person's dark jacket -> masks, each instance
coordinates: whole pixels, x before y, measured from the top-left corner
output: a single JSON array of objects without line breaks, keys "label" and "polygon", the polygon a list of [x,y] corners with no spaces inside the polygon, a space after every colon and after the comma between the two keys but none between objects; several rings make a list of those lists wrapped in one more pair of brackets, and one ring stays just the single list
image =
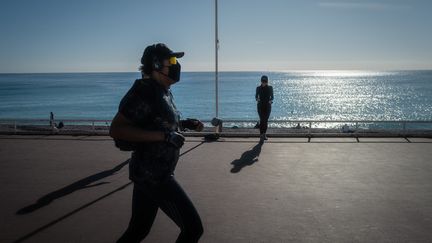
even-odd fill
[{"label": "person's dark jacket", "polygon": [[[148,131],[178,131],[180,123],[179,114],[173,102],[172,94],[156,81],[152,79],[138,79],[134,84],[121,101],[119,107],[119,112],[137,126]],[[132,143],[126,142],[131,145],[133,152],[129,165],[130,169],[130,179],[136,183],[158,183],[172,175],[176,166],[179,156],[179,148],[172,146],[166,142],[148,142]]]},{"label": "person's dark jacket", "polygon": [[272,86],[267,85],[265,86],[261,86],[261,85],[256,88],[256,92],[255,97],[259,104],[269,104],[271,100],[272,102],[274,97],[273,94],[273,90]]}]

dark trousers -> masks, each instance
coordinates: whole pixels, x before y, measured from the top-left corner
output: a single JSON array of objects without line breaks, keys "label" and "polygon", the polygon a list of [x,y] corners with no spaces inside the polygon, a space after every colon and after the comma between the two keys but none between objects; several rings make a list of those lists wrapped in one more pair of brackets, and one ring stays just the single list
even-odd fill
[{"label": "dark trousers", "polygon": [[260,120],[260,134],[266,133],[268,126],[268,121],[271,111],[271,104],[267,102],[263,102],[265,103],[259,103],[257,104],[257,108]]},{"label": "dark trousers", "polygon": [[126,231],[117,242],[141,242],[149,233],[159,208],[177,224],[181,230],[176,242],[197,242],[203,233],[203,228],[200,217],[191,201],[173,177],[167,181],[155,186],[148,186],[134,185],[132,203],[132,214],[129,225]]}]

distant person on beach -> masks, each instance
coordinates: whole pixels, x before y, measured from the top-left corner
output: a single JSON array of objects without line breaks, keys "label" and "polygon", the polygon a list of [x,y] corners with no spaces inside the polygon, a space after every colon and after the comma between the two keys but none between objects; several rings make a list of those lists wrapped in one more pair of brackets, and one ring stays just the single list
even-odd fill
[{"label": "distant person on beach", "polygon": [[256,91],[255,98],[257,102],[257,110],[259,115],[260,121],[260,139],[263,140],[267,140],[266,131],[267,133],[268,124],[268,120],[271,112],[271,108],[273,101],[274,96],[273,95],[273,87],[269,85],[268,84],[268,77],[264,75],[261,78],[261,85],[256,88]]},{"label": "distant person on beach", "polygon": [[58,129],[62,129],[64,126],[64,125],[63,121],[60,121],[57,127]]},{"label": "distant person on beach", "polygon": [[54,116],[53,112],[50,112],[50,126],[53,127],[54,125]]},{"label": "distant person on beach", "polygon": [[64,124],[61,120],[57,126],[57,122],[56,124],[54,118],[54,113],[52,112],[50,112],[50,119],[49,124],[50,122],[50,126],[54,131],[58,131],[58,129],[60,129],[64,127]]},{"label": "distant person on beach", "polygon": [[197,242],[203,233],[203,226],[199,215],[192,202],[174,178],[174,171],[180,155],[179,152],[184,143],[185,139],[179,132],[185,128],[198,131],[203,130],[203,123],[195,119],[179,120],[179,114],[173,102],[170,86],[180,81],[180,65],[176,59],[183,57],[184,52],[174,52],[165,45],[160,43],[146,47],[141,60],[141,68],[142,78],[136,81],[120,102],[119,110],[112,122],[109,135],[114,138],[116,144],[121,150],[124,143],[124,150],[133,150],[129,166],[129,177],[134,183],[132,202],[132,215],[127,229],[117,242],[141,242],[148,234],[154,221],[159,208],[177,224],[181,231],[176,242]]},{"label": "distant person on beach", "polygon": [[344,124],[342,127],[342,132],[345,133],[352,133],[355,132],[351,129],[350,128],[347,124]]}]

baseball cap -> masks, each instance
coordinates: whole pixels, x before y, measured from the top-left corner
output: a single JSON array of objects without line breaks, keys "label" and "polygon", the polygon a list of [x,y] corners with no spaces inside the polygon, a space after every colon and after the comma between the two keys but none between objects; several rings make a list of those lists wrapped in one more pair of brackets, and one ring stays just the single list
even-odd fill
[{"label": "baseball cap", "polygon": [[180,58],[184,56],[184,52],[174,52],[170,49],[164,44],[163,43],[159,43],[157,44],[151,45],[146,47],[142,56],[141,60],[141,64],[151,63],[153,60],[153,58],[164,59],[168,59],[172,57]]}]

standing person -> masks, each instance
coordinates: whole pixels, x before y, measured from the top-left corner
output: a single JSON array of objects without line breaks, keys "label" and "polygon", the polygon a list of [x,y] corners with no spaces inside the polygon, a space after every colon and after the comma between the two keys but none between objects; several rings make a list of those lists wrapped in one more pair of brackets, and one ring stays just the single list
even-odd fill
[{"label": "standing person", "polygon": [[148,235],[159,208],[173,220],[182,229],[176,242],[198,242],[203,232],[201,220],[192,202],[175,179],[173,174],[179,157],[179,151],[185,140],[178,130],[184,128],[200,131],[203,129],[203,125],[199,120],[191,119],[180,121],[178,113],[169,87],[179,81],[181,68],[176,58],[181,58],[185,53],[172,51],[165,45],[161,43],[146,47],[141,60],[142,79],[138,79],[120,102],[119,110],[112,122],[109,135],[114,138],[116,144],[120,149],[133,150],[129,166],[129,177],[134,183],[132,202],[132,215],[127,229],[117,242],[140,242]]},{"label": "standing person", "polygon": [[268,77],[264,75],[261,78],[261,85],[256,88],[256,91],[255,98],[257,102],[257,110],[259,115],[260,121],[260,126],[259,124],[260,132],[260,139],[263,140],[267,140],[266,132],[267,132],[268,125],[268,121],[271,111],[271,104],[272,106],[274,96],[273,95],[273,90],[272,86],[268,85]]},{"label": "standing person", "polygon": [[50,112],[50,126],[53,127],[54,125],[54,116],[53,112]]}]

